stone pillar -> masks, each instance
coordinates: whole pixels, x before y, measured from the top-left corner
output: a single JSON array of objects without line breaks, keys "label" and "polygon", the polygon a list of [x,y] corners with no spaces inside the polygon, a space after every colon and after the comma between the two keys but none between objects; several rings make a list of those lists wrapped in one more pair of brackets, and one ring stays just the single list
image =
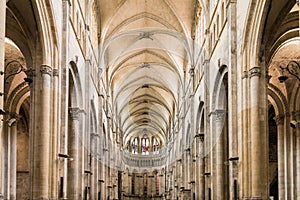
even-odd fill
[{"label": "stone pillar", "polygon": [[[238,113],[238,81],[237,53],[237,0],[231,0],[227,8],[228,29],[229,37],[229,46],[228,79],[228,119],[226,122],[228,124],[228,144],[230,148],[228,148],[229,166],[229,176],[227,175],[224,176],[225,180],[224,185],[226,185],[228,176],[229,178],[229,187],[224,187],[224,196],[228,197],[228,193],[230,199],[235,199],[238,192],[233,189],[237,186],[238,172],[238,121],[242,120],[237,118],[239,117]],[[227,143],[225,140],[223,144]]]},{"label": "stone pillar", "polygon": [[300,199],[300,167],[300,123],[300,111],[297,111],[295,114],[296,120],[298,123],[296,127],[296,133],[295,131],[296,137],[296,170],[297,168],[296,175],[296,199]]},{"label": "stone pillar", "polygon": [[91,190],[91,199],[97,199],[98,187],[98,182],[99,176],[98,171],[98,155],[97,157],[98,141],[99,135],[94,133],[91,133],[91,157],[92,155],[91,162],[92,160],[91,165],[92,169],[91,170],[92,173],[91,178],[91,186],[90,184]]},{"label": "stone pillar", "polygon": [[204,154],[204,134],[200,134],[199,137],[199,142],[197,142],[197,143],[199,147],[199,158],[197,162],[199,163],[199,170],[197,170],[198,177],[199,182],[199,186],[198,190],[197,190],[199,194],[197,199],[202,200],[206,199],[205,198],[205,179],[204,175],[205,171]]},{"label": "stone pillar", "polygon": [[14,123],[8,128],[10,129],[9,133],[10,147],[10,172],[9,170],[10,176],[10,193],[9,191],[10,196],[9,200],[16,200],[16,189],[17,163],[17,127],[16,123]]},{"label": "stone pillar", "polygon": [[264,94],[264,86],[262,85],[260,80],[261,76],[261,67],[254,67],[249,70],[250,88],[250,109],[249,107],[250,115],[250,142],[251,152],[247,152],[250,154],[251,166],[251,199],[266,199],[268,192],[268,176],[265,174],[268,174],[268,169],[267,164],[268,160],[267,153],[267,141],[266,134],[264,130],[261,125],[261,119],[265,120],[263,114],[260,110],[261,105],[263,103],[262,99],[262,95]]},{"label": "stone pillar", "polygon": [[284,117],[283,115],[280,115],[276,116],[277,129],[278,147],[278,187],[279,199],[285,199],[285,179],[284,174],[285,176],[285,172],[284,145]]},{"label": "stone pillar", "polygon": [[241,186],[241,190],[240,188],[242,198],[246,198],[250,196],[250,189],[249,185],[250,177],[250,171],[251,165],[249,157],[250,157],[250,153],[248,154],[250,148],[248,147],[250,146],[249,139],[249,129],[248,122],[249,122],[248,118],[249,116],[247,111],[248,109],[248,100],[249,102],[248,93],[248,73],[247,71],[243,71],[242,78],[242,92],[243,90],[242,97],[242,126],[241,130],[242,134],[241,133],[242,142],[239,143],[241,151],[242,151],[242,158],[241,167],[242,167],[240,179],[242,183]]},{"label": "stone pillar", "polygon": [[184,164],[183,162],[184,170],[184,178],[183,176],[184,184],[184,189],[187,190],[185,189],[190,189],[190,185],[189,183],[191,179],[190,180],[191,174],[191,169],[192,165],[191,160],[191,149],[189,148],[187,148],[184,153]]},{"label": "stone pillar", "polygon": [[68,153],[72,161],[69,161],[68,166],[68,175],[67,179],[68,179],[67,189],[68,199],[79,199],[80,190],[79,183],[79,172],[80,174],[79,167],[79,137],[79,119],[80,109],[78,108],[69,108],[69,118],[70,116],[69,123],[69,131],[68,135],[69,139],[68,146]]},{"label": "stone pillar", "polygon": [[[4,72],[5,64],[4,59],[5,61],[5,31],[6,11],[6,1],[2,0],[4,1],[0,1],[0,71]],[[0,199],[3,199],[3,182],[3,167],[2,169],[3,163],[3,151],[1,147],[0,150]],[[0,115],[0,145],[2,148],[3,144],[3,123],[2,118],[3,120],[3,115]],[[0,91],[4,91],[4,75],[2,75],[2,76],[0,79]],[[4,109],[3,100],[4,102],[4,96],[1,96],[0,99],[0,109]]]},{"label": "stone pillar", "polygon": [[[63,95],[60,95],[60,121],[59,119],[60,125],[60,140],[59,153],[68,154],[68,118],[69,112],[68,108],[69,104],[69,97],[68,99],[69,93],[69,63],[70,59],[68,54],[68,50],[69,46],[68,44],[70,21],[69,23],[70,14],[69,16],[70,10],[70,0],[62,0],[62,30],[61,35],[62,39],[61,42],[61,52],[60,59],[61,57],[60,80],[60,93]],[[63,185],[62,190],[62,199],[67,199],[67,193],[68,165],[69,159],[62,159],[59,164],[60,176],[63,177],[63,181],[61,184]]]},{"label": "stone pillar", "polygon": [[224,139],[223,141],[224,135],[223,137],[224,132],[223,132],[225,117],[225,111],[223,110],[216,110],[214,114],[215,114],[216,119],[215,120],[215,131],[216,137],[215,135],[216,141],[216,183],[215,181],[216,187],[216,195],[216,199],[220,199],[224,198],[224,180],[225,182],[224,175],[224,155],[223,157],[224,149]]},{"label": "stone pillar", "polygon": [[49,165],[50,157],[50,133],[51,129],[50,125],[51,117],[51,107],[50,109],[51,101],[51,84],[52,68],[46,65],[42,65],[40,70],[41,78],[39,87],[41,91],[39,95],[37,95],[38,99],[37,100],[39,103],[36,104],[36,110],[42,110],[35,116],[40,122],[35,124],[34,142],[33,147],[33,174],[32,178],[33,194],[33,199],[48,199],[49,197],[50,169]]},{"label": "stone pillar", "polygon": [[58,155],[58,134],[60,129],[59,126],[59,114],[58,116],[59,110],[59,96],[59,82],[58,78],[59,74],[58,69],[53,69],[53,110],[52,112],[54,117],[52,119],[53,123],[53,127],[51,136],[52,148],[51,152],[52,156],[51,163],[50,162],[51,168],[51,191],[50,198],[53,199],[57,198],[58,194],[58,162],[59,164]]}]

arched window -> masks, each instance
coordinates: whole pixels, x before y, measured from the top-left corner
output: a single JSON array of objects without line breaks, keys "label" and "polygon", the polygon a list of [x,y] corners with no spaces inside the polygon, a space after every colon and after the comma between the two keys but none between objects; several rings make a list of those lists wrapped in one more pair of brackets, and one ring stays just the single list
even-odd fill
[{"label": "arched window", "polygon": [[137,137],[133,140],[132,145],[132,154],[138,154],[138,145],[139,147],[138,142],[138,138]]},{"label": "arched window", "polygon": [[153,144],[153,154],[159,154],[159,144],[157,139],[155,138],[154,137]]},{"label": "arched window", "polygon": [[144,135],[142,139],[142,155],[149,155],[149,139],[147,135]]}]

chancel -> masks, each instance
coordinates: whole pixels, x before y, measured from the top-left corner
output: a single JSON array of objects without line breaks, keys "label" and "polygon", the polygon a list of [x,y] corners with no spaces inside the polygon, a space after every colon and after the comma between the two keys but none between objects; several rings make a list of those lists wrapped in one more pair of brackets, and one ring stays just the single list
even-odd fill
[{"label": "chancel", "polygon": [[0,0],[0,200],[186,200],[300,200],[300,38],[299,1],[292,0],[125,0]]}]

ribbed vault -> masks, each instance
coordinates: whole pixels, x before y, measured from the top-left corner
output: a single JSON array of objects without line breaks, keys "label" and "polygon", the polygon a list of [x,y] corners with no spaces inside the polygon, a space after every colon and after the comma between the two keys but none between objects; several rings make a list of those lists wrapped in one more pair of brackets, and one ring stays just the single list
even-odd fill
[{"label": "ribbed vault", "polygon": [[159,137],[164,146],[167,141],[167,137],[176,114],[181,104],[181,99],[184,91],[185,73],[188,68],[192,63],[192,43],[191,37],[193,28],[196,0],[190,0],[181,1],[171,0],[118,0],[114,1],[106,0],[99,0],[98,4],[100,8],[101,28],[101,66],[106,74],[106,81],[110,96],[112,107],[112,111],[118,120],[118,124],[123,136],[123,144],[125,144],[129,139],[143,134],[146,130],[148,134]]}]

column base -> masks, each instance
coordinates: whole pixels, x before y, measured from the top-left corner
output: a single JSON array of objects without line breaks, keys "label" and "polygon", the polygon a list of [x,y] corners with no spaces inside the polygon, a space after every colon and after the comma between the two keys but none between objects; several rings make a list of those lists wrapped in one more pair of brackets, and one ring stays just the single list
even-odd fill
[{"label": "column base", "polygon": [[242,200],[269,200],[269,198],[259,197],[243,197]]}]

